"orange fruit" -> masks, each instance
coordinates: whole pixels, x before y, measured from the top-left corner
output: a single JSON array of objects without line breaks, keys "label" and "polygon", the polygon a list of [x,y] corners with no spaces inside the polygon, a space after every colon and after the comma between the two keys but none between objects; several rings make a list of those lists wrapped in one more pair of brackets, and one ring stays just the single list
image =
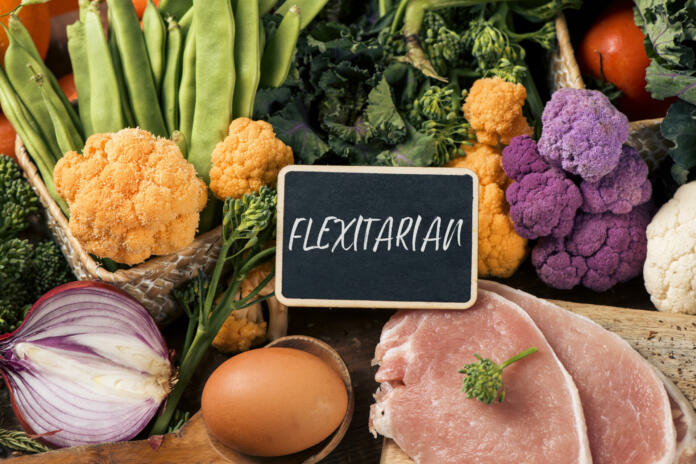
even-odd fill
[{"label": "orange fruit", "polygon": [[74,77],[72,73],[66,75],[59,79],[59,83],[60,87],[63,91],[69,101],[73,101],[78,98],[76,89],[74,81]]},{"label": "orange fruit", "polygon": [[48,4],[51,17],[63,14],[72,11],[79,9],[78,0],[51,0],[46,4]]},{"label": "orange fruit", "polygon": [[4,115],[0,115],[0,155],[6,155],[11,157],[16,160],[15,153],[15,147],[14,149],[16,133],[13,127],[8,120]]},{"label": "orange fruit", "polygon": [[[147,0],[132,0],[138,16],[141,20],[145,9],[147,5]],[[155,5],[159,5],[160,0],[153,0],[153,1]]]},{"label": "orange fruit", "polygon": [[[34,4],[22,7],[18,14],[19,18],[33,39],[41,57],[45,58],[49,46],[51,29],[50,24],[50,16],[48,4]],[[0,14],[4,14],[13,11],[20,4],[20,0],[0,0]],[[8,45],[8,39],[5,30],[0,27],[0,57],[3,57]],[[9,16],[3,16],[0,20],[6,25],[8,24]]]}]

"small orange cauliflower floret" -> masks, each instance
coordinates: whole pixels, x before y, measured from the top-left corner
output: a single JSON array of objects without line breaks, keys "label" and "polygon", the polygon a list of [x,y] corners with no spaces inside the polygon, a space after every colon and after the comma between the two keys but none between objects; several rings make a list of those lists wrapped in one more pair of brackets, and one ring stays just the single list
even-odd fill
[{"label": "small orange cauliflower floret", "polygon": [[[230,353],[248,350],[252,346],[262,343],[267,340],[274,340],[287,334],[288,318],[287,307],[282,304],[273,296],[263,302],[259,302],[245,308],[233,311],[224,323],[214,340],[213,345],[219,350],[225,353]],[[273,262],[269,261],[254,268],[247,275],[240,288],[240,298],[250,294],[266,279],[273,270]],[[258,293],[257,297],[266,296],[274,292],[275,282],[272,278]],[[264,321],[263,309],[263,303],[267,306],[268,316],[268,322]]]},{"label": "small orange cauliflower floret", "polygon": [[505,174],[502,165],[500,152],[493,147],[481,144],[477,144],[472,147],[463,146],[466,156],[456,158],[448,163],[446,167],[467,168],[476,173],[479,179],[478,272],[480,277],[494,276],[499,277],[509,277],[515,272],[526,256],[527,248],[527,240],[518,235],[514,229],[513,223],[509,215],[509,207],[505,198],[505,190],[511,181]]},{"label": "small orange cauliflower floret", "polygon": [[207,202],[207,190],[204,182],[198,178],[194,167],[186,161],[175,143],[139,129],[124,129],[116,133],[96,134],[89,137],[81,154],[69,151],[56,165],[54,175],[57,192],[70,204],[69,228],[72,233],[91,254],[130,265],[142,262],[152,255],[161,255],[175,252],[193,242],[198,225],[199,213]]},{"label": "small orange cauliflower floret", "polygon": [[526,88],[522,85],[508,82],[498,77],[477,79],[472,86],[462,108],[465,117],[476,133],[478,142],[489,145],[508,144],[513,137],[520,135],[532,135],[532,130],[521,111],[526,99]]},{"label": "small orange cauliflower floret", "polygon": [[218,143],[212,154],[212,167],[210,171],[210,187],[212,191],[218,198],[223,199],[228,197],[240,198],[245,194],[258,191],[262,185],[274,186],[279,172],[284,166],[293,164],[293,150],[276,137],[272,126],[264,121],[254,121],[248,118],[243,117],[233,120],[229,128],[229,134],[222,142]]}]

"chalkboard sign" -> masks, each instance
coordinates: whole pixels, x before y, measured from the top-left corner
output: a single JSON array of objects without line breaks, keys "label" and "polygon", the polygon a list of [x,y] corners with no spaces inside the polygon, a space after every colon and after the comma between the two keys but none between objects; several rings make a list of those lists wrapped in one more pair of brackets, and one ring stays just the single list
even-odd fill
[{"label": "chalkboard sign", "polygon": [[470,170],[458,168],[350,167],[336,166],[291,166],[282,170],[278,179],[278,215],[276,269],[276,297],[287,306],[414,308],[433,307],[447,309],[463,309],[472,305],[476,298],[478,202],[478,180]]}]

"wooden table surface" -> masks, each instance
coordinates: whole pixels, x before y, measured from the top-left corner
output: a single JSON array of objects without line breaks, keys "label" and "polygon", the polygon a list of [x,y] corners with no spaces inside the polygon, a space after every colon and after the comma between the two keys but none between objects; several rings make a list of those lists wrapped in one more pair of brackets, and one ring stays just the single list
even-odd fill
[{"label": "wooden table surface", "polygon": [[[370,366],[375,346],[378,342],[382,327],[394,311],[371,309],[325,309],[291,308],[290,314],[289,334],[303,334],[321,339],[333,346],[343,357],[350,371],[355,391],[355,412],[349,431],[337,449],[322,462],[330,464],[379,463],[382,440],[373,438],[368,431],[369,408],[378,384],[373,380],[376,367]],[[598,304],[646,309],[654,309],[644,288],[641,277],[617,286],[610,291],[599,294],[583,289],[560,291],[549,288],[539,281],[528,260],[512,278],[505,281],[508,285],[528,291],[540,297]],[[69,71],[70,67],[68,63],[64,28],[74,20],[74,14],[54,19],[52,26],[52,40],[47,62],[59,77]],[[205,381],[215,367],[225,360],[226,356],[211,350],[199,370],[199,376],[193,382],[183,400],[182,407],[193,413],[199,409],[202,390]],[[10,406],[7,389],[3,386],[0,390],[0,428],[20,429]],[[181,344],[186,321],[181,319],[172,325],[163,329],[168,345],[176,350]],[[8,452],[0,447],[0,457],[7,456]]]}]

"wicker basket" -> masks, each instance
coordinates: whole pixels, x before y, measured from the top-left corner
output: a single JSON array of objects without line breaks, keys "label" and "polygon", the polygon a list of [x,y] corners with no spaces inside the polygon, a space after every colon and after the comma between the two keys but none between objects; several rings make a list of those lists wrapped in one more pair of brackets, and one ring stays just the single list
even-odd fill
[{"label": "wicker basket", "polygon": [[212,269],[219,253],[220,245],[220,227],[198,237],[188,246],[175,254],[154,257],[143,263],[126,270],[119,270],[112,273],[101,267],[80,244],[70,232],[67,220],[56,203],[51,197],[19,137],[17,137],[15,147],[18,162],[47,212],[47,223],[76,277],[80,280],[100,280],[120,288],[140,301],[149,311],[158,324],[167,324],[179,315],[180,311],[171,294],[172,289],[188,280],[200,269],[208,271]]},{"label": "wicker basket", "polygon": [[[554,91],[564,87],[579,88],[581,89],[585,87],[570,38],[565,16],[561,13],[555,20],[558,42],[558,48],[550,55],[550,88]],[[627,143],[637,149],[640,155],[646,162],[651,170],[655,169],[666,156],[671,144],[661,136],[660,127],[663,118],[630,122],[630,132]]]}]

